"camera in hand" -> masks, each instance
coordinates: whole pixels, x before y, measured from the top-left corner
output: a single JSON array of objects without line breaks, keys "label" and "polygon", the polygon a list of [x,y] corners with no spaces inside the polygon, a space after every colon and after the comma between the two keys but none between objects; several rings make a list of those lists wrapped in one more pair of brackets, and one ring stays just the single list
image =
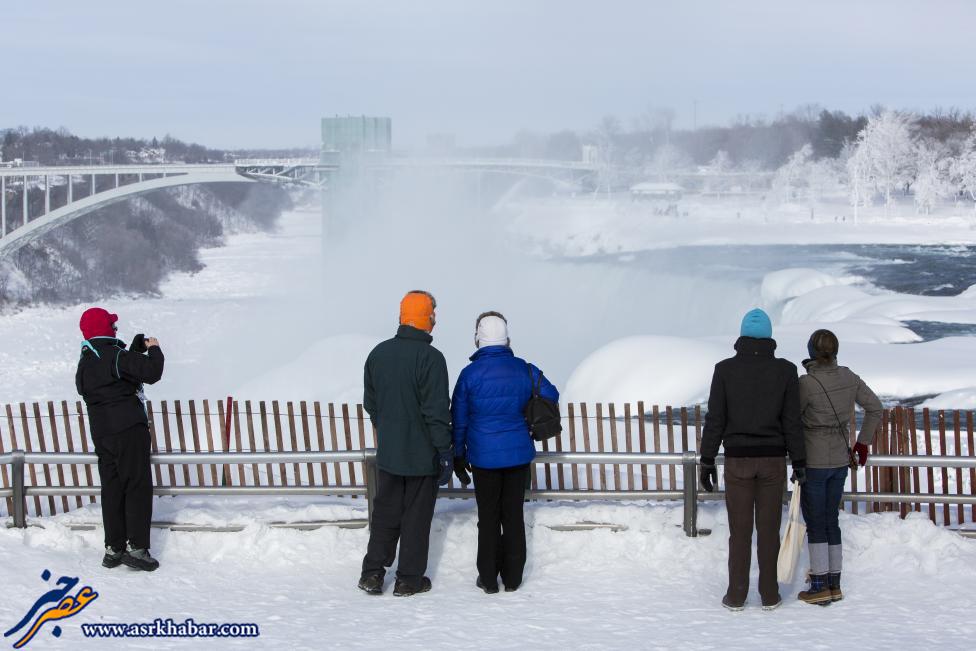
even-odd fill
[{"label": "camera in hand", "polygon": [[148,349],[145,343],[146,336],[142,333],[140,333],[135,335],[129,348],[131,352],[141,353],[145,353]]}]

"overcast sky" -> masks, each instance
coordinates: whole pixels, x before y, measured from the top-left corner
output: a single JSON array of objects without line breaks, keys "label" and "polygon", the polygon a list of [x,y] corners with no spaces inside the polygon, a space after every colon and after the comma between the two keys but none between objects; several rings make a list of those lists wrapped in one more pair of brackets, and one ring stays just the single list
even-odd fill
[{"label": "overcast sky", "polygon": [[421,1],[329,0],[98,0],[94,2],[34,0],[3,3],[0,17],[0,126],[63,126],[80,135],[174,136],[219,148],[318,145],[320,117],[339,113],[392,116],[395,146],[422,144],[429,133],[452,133],[460,145],[504,143],[519,129],[548,132],[564,128],[588,129],[609,113],[628,123],[649,107],[668,106],[676,111],[678,126],[690,126],[696,99],[698,124],[724,124],[739,114],[770,115],[810,102],[856,112],[878,102],[895,108],[976,107],[975,3],[964,0],[760,0],[667,2],[607,0],[425,0]]}]

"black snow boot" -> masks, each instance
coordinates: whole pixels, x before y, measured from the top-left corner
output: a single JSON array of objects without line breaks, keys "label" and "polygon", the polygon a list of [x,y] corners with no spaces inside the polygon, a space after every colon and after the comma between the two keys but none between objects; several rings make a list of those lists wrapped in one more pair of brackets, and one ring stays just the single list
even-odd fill
[{"label": "black snow boot", "polygon": [[840,584],[841,572],[832,573],[834,572],[828,574],[828,586],[831,593],[832,601],[839,601],[843,599],[843,595]]},{"label": "black snow boot", "polygon": [[110,546],[105,546],[105,554],[102,561],[102,566],[109,569],[117,567],[122,563],[123,549],[116,550]]},{"label": "black snow boot", "polygon": [[733,603],[727,596],[723,596],[721,603],[723,607],[730,611],[737,612],[744,610],[744,603],[738,604]]},{"label": "black snow boot", "polygon": [[815,604],[825,606],[830,604],[832,600],[831,590],[828,586],[828,574],[811,574],[810,579],[810,589],[798,593],[798,599],[809,604]]},{"label": "black snow boot", "polygon": [[383,591],[383,577],[375,574],[363,577],[359,581],[358,588],[364,591],[368,594],[375,595],[380,595]]},{"label": "black snow boot", "polygon": [[410,596],[430,591],[432,587],[431,580],[427,577],[422,577],[421,584],[418,586],[412,586],[398,580],[395,584],[393,595],[395,596]]},{"label": "black snow boot", "polygon": [[127,566],[134,569],[150,572],[156,570],[159,566],[158,561],[152,557],[147,549],[133,549],[130,545],[121,556],[121,562]]},{"label": "black snow boot", "polygon": [[476,586],[487,594],[495,594],[499,592],[497,584],[493,586],[486,586],[483,582],[480,576],[476,579]]}]

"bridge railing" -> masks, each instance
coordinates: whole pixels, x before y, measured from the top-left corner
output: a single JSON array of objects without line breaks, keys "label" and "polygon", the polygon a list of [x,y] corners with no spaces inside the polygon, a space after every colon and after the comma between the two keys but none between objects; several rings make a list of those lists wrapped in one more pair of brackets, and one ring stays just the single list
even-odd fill
[{"label": "bridge railing", "polygon": [[[376,447],[376,432],[361,405],[311,402],[247,401],[217,401],[176,401],[147,402],[152,442],[154,483],[161,495],[229,488],[359,496],[369,486],[363,452]],[[682,455],[698,450],[705,415],[700,407],[662,407],[637,403],[565,403],[562,435],[536,445],[540,454],[531,468],[531,489],[535,495],[576,499],[580,496],[678,500],[697,480],[697,472]],[[976,475],[973,412],[915,410],[898,407],[886,411],[870,448],[873,461],[848,477],[847,508],[852,512],[925,512],[934,523],[949,525],[976,521]],[[0,412],[0,456],[23,449],[27,509],[35,515],[48,515],[79,508],[97,499],[97,476],[86,411],[81,401],[6,404]],[[12,488],[8,467],[0,464],[0,498]],[[81,454],[80,462],[63,463],[51,454]],[[13,500],[0,500],[0,510],[12,514]],[[885,465],[881,460],[897,458],[903,460]],[[454,479],[448,490],[461,490]]]}]

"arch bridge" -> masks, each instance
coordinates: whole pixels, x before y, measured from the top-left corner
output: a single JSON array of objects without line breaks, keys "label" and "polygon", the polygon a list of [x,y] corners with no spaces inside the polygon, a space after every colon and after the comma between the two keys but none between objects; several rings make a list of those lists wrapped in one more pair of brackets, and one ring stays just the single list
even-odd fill
[{"label": "arch bridge", "polygon": [[[243,159],[223,164],[174,164],[8,167],[0,167],[0,260],[61,225],[105,206],[159,189],[202,183],[229,182],[269,182],[327,189],[332,175],[339,170],[339,164],[306,159]],[[528,159],[441,159],[388,157],[368,164],[368,168],[383,169],[425,168],[477,172],[489,172],[546,178],[555,182],[564,182],[567,175],[577,180],[598,171],[593,163]]]}]

